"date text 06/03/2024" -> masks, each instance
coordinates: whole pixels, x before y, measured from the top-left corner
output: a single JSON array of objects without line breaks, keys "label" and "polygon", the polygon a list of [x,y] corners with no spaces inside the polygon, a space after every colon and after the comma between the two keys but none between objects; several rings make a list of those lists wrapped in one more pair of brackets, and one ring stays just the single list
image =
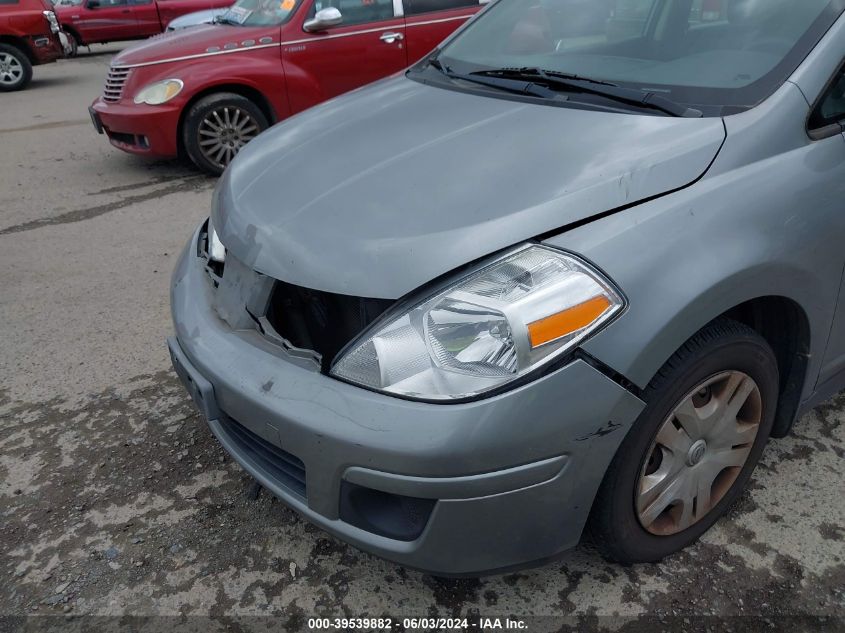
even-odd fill
[{"label": "date text 06/03/2024", "polygon": [[407,631],[420,630],[432,631],[437,630],[473,630],[482,631],[505,630],[526,630],[526,624],[523,620],[507,618],[488,618],[482,617],[470,619],[466,618],[428,618],[430,617],[396,619],[387,617],[375,618],[363,617],[361,618],[309,618],[308,623],[309,630],[363,630],[374,631],[400,629]]}]

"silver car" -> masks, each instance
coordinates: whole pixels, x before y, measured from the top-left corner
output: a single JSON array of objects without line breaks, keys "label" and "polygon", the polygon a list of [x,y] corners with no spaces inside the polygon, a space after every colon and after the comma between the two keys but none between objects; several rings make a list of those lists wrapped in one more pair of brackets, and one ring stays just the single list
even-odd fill
[{"label": "silver car", "polygon": [[441,575],[470,575],[538,563],[590,538],[607,558],[621,562],[656,561],[692,543],[722,516],[746,486],[769,438],[785,436],[796,418],[845,387],[845,302],[840,298],[845,264],[845,20],[842,0],[497,0],[418,65],[401,74],[319,106],[269,130],[241,152],[218,184],[210,217],[191,237],[172,278],[174,337],[168,340],[174,365],[225,449],[264,486],[319,527],[378,556]]}]

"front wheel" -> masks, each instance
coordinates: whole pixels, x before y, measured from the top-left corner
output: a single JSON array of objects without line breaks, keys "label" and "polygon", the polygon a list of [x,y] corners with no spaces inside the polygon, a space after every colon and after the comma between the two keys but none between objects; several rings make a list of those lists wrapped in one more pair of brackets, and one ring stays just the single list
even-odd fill
[{"label": "front wheel", "polygon": [[607,558],[622,563],[655,562],[693,543],[722,516],[741,493],[756,466],[773,426],[779,383],[776,357],[767,342],[754,329],[724,318],[709,325],[687,342],[665,365],[643,394],[647,405],[619,449],[604,478],[590,516],[589,530],[593,541]]},{"label": "front wheel", "polygon": [[191,107],[185,119],[183,130],[183,143],[189,158],[201,169],[215,175],[221,174],[242,148],[250,141],[269,126],[267,118],[258,106],[246,97],[232,93],[218,93],[201,98]]},{"label": "front wheel", "polygon": [[0,44],[0,92],[9,92],[23,89],[29,84],[32,78],[32,65],[26,53],[17,47],[5,44]]}]

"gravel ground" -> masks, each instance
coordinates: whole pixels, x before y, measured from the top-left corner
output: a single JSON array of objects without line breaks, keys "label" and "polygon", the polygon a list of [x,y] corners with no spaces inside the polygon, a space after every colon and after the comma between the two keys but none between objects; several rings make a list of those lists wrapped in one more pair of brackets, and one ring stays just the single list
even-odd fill
[{"label": "gravel ground", "polygon": [[[264,492],[254,499],[250,478],[226,456],[198,416],[169,367],[164,338],[170,331],[167,284],[175,255],[208,208],[214,181],[176,162],[144,162],[112,149],[91,127],[85,107],[98,94],[114,45],[73,60],[38,68],[31,90],[2,96],[0,148],[0,426],[0,629],[54,624],[61,630],[118,622],[144,626],[187,624],[208,631],[271,622],[288,629],[307,629],[308,617],[449,616],[529,618],[530,629],[554,629],[564,626],[629,630],[682,630],[703,623],[713,631],[754,626],[762,630],[841,630],[845,611],[845,395],[804,417],[788,439],[772,441],[748,491],[732,511],[698,544],[660,564],[623,567],[608,564],[585,547],[539,569],[477,580],[438,580],[371,557],[318,530]],[[56,618],[2,619],[39,614]],[[624,619],[642,615],[655,617],[647,622]],[[74,618],[79,615],[108,616],[98,620]]]}]

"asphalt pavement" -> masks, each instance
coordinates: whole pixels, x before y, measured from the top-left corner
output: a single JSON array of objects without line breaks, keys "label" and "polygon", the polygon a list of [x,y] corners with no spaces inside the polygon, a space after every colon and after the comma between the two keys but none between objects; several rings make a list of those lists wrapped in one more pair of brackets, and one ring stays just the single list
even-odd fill
[{"label": "asphalt pavement", "polygon": [[[0,95],[0,616],[29,614],[125,616],[274,616],[288,628],[307,630],[309,617],[566,616],[579,626],[631,628],[632,622],[603,617],[648,614],[677,625],[694,616],[764,616],[774,623],[786,615],[845,616],[845,396],[840,396],[801,419],[791,437],[771,442],[746,494],[729,514],[695,546],[659,564],[622,567],[605,562],[587,546],[539,569],[475,580],[439,580],[366,555],[312,526],[265,492],[253,499],[250,479],[218,446],[171,370],[164,339],[171,331],[168,303],[169,278],[176,257],[195,226],[207,215],[215,180],[179,162],[150,162],[119,152],[93,130],[86,108],[100,92],[111,56],[120,46],[97,46],[75,59],[35,69],[35,80],[28,91]],[[560,621],[547,618],[536,622],[555,629]]]}]

